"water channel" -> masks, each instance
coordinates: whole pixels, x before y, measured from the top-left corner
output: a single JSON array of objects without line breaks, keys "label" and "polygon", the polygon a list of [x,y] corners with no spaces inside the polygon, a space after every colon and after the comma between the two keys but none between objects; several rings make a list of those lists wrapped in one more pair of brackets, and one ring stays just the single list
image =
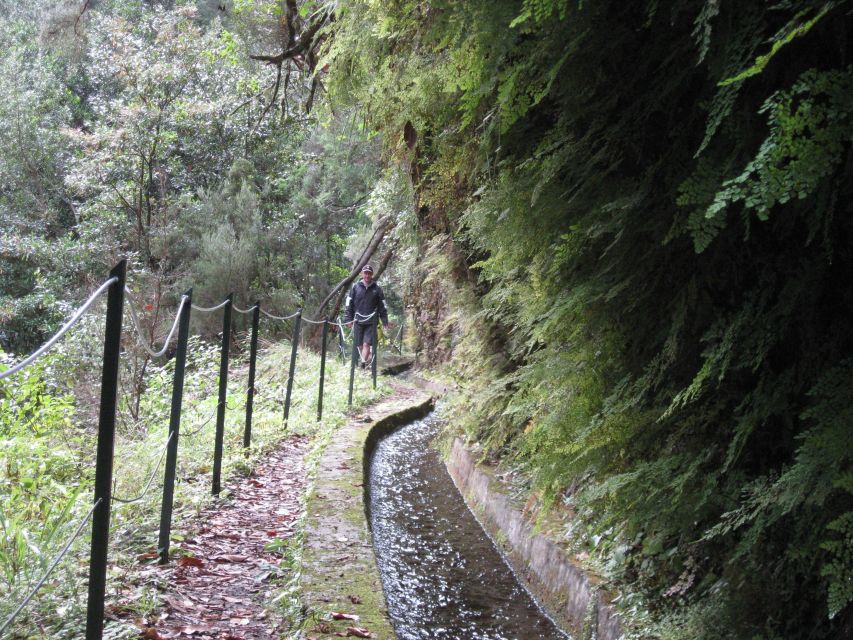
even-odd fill
[{"label": "water channel", "polygon": [[435,413],[391,434],[379,442],[372,459],[370,474],[370,520],[389,613],[400,640],[564,640],[568,639],[539,608],[528,592],[524,589],[467,507],[437,453],[429,444],[440,426]]}]

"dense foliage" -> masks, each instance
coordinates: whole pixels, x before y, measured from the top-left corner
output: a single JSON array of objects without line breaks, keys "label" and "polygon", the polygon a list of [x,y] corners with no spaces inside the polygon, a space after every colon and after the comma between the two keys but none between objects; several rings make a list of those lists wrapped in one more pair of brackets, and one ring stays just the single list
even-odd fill
[{"label": "dense foliage", "polygon": [[[118,259],[128,257],[148,339],[160,337],[181,290],[194,285],[196,302],[213,303],[232,290],[243,307],[259,297],[275,312],[316,305],[348,272],[380,221],[398,260],[388,271],[409,276],[408,296],[425,360],[450,362],[462,384],[460,424],[494,456],[526,469],[533,493],[576,514],[566,537],[622,591],[621,606],[653,611],[654,620],[634,619],[633,632],[671,638],[831,638],[853,633],[853,476],[850,440],[853,375],[850,205],[853,188],[853,71],[848,53],[853,9],[849,0],[570,2],[566,0],[298,2],[294,0],[39,2],[0,4],[0,141],[0,346],[21,353],[41,342]],[[21,588],[27,548],[47,548],[57,528],[34,540],[32,522],[69,522],[81,447],[93,350],[72,342],[68,352],[0,391],[4,468],[0,490],[5,513],[33,497],[34,511],[9,519],[0,564],[9,593]],[[131,442],[144,437],[163,370],[127,343],[121,427]],[[381,138],[390,172],[376,184]],[[401,165],[412,179],[414,207],[407,207]],[[317,108],[325,88],[333,98],[331,110]]]},{"label": "dense foliage", "polygon": [[360,120],[348,110],[304,112],[312,78],[294,67],[283,81],[265,64],[249,56],[290,37],[279,23],[278,3],[145,2],[116,0],[58,7],[48,1],[0,9],[0,38],[5,52],[0,63],[0,84],[8,98],[0,108],[0,135],[7,151],[0,160],[0,256],[3,310],[0,314],[0,344],[8,351],[28,352],[54,330],[67,312],[69,299],[78,299],[121,258],[130,258],[135,290],[150,311],[143,320],[152,338],[162,332],[164,319],[185,287],[195,286],[196,300],[207,305],[233,291],[240,306],[262,298],[269,309],[281,312],[300,306],[313,307],[349,267],[344,254],[348,235],[371,221],[360,206],[371,191],[378,161],[378,140],[366,137]]},{"label": "dense foliage", "polygon": [[[0,3],[0,87],[4,94],[0,117],[0,323],[0,369],[45,342],[121,259],[129,260],[128,297],[137,307],[144,341],[160,347],[172,323],[181,292],[192,286],[196,304],[216,304],[232,291],[240,308],[261,300],[265,310],[284,315],[303,305],[312,309],[349,270],[348,239],[386,213],[384,194],[371,194],[378,171],[379,140],[366,134],[361,117],[350,110],[305,109],[317,89],[315,78],[294,63],[284,78],[251,55],[280,45],[294,35],[281,25],[279,2],[243,2],[115,0],[61,3],[38,0],[28,3]],[[46,356],[33,367],[0,382],[0,622],[4,622],[37,581],[91,507],[104,313],[100,303]],[[139,495],[158,462],[169,419],[172,372],[169,356],[154,359],[138,345],[129,313],[122,343],[115,472],[117,495]],[[218,350],[194,338],[184,406],[181,469],[178,508],[190,516],[207,492],[196,479],[210,472]],[[84,619],[87,528],[74,549],[9,632],[18,637],[79,637]],[[323,441],[344,418],[345,376],[343,364],[328,363],[326,385],[327,421],[314,423],[317,363],[311,354],[300,355],[291,420]],[[290,345],[273,345],[260,359],[252,457],[284,436],[281,403]],[[156,486],[145,501],[114,512],[110,566],[120,566],[149,545],[159,507]],[[252,464],[240,449],[246,369],[246,315],[235,315],[231,390],[225,474]],[[144,615],[160,604],[160,591],[147,585],[114,606]],[[221,331],[221,314],[193,314],[192,334],[207,337]],[[262,321],[262,345],[291,332],[288,323]],[[357,403],[379,397],[361,381]],[[136,637],[138,630],[112,627],[116,637]]]},{"label": "dense foliage", "polygon": [[468,433],[497,453],[524,463],[543,498],[576,509],[581,540],[612,561],[603,569],[625,588],[644,594],[668,637],[831,638],[853,629],[853,475],[850,444],[853,373],[850,204],[853,188],[853,72],[849,64],[850,2],[571,2],[552,0],[375,3],[341,2],[327,56],[336,99],[362,103],[373,125],[386,133],[389,156],[412,163],[420,255],[410,299],[423,323],[422,350],[437,360],[451,355],[465,381]]}]

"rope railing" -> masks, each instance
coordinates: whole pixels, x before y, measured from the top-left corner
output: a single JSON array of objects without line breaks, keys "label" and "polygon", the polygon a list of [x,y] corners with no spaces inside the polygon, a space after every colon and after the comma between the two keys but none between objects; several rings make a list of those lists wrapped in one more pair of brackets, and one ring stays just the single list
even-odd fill
[{"label": "rope railing", "polygon": [[136,332],[138,343],[151,357],[156,358],[162,357],[166,353],[178,327],[181,316],[188,299],[186,295],[182,296],[174,321],[170,330],[165,339],[164,344],[161,350],[156,351],[144,341],[143,333],[133,299],[127,286],[124,290],[128,300],[128,307]]},{"label": "rope railing", "polygon": [[[192,438],[198,435],[206,426],[210,424],[217,415],[217,412],[222,403],[217,403],[213,409],[213,413],[205,420],[201,424],[193,425],[195,427],[193,431],[185,432],[181,433],[181,437]],[[226,402],[224,406],[229,410],[234,410],[239,407],[235,404],[229,404]],[[255,396],[259,395],[257,388],[255,386]],[[164,446],[164,447],[168,447],[168,441]],[[249,387],[244,390],[247,392]]]},{"label": "rope railing", "polygon": [[398,354],[402,355],[402,338],[403,324],[401,323],[396,335],[393,339],[390,339],[390,343],[393,348],[398,352]]},{"label": "rope railing", "polygon": [[270,319],[278,321],[285,321],[293,319],[301,312],[297,311],[287,316],[279,316],[272,314],[261,308],[260,311],[263,315]]},{"label": "rope railing", "polygon": [[110,286],[118,281],[118,278],[112,277],[102,284],[89,298],[84,304],[79,307],[68,321],[46,342],[29,356],[15,365],[4,371],[0,372],[0,380],[4,379],[22,370],[31,364],[52,347],[76,324],[85,313]]},{"label": "rope railing", "polygon": [[[276,315],[262,308],[259,309],[261,314],[272,320],[281,321],[287,321],[293,319],[300,314],[299,310],[289,315],[283,316]],[[200,307],[196,305],[192,305],[192,309],[201,312],[212,312],[224,307],[230,301],[226,299],[217,305],[210,307]],[[301,321],[314,325],[321,325],[326,322],[340,326],[340,322],[324,319],[318,320],[312,319],[302,316]],[[368,322],[376,316],[377,312],[375,311],[370,314],[355,313],[355,321],[362,323]],[[261,305],[256,304],[246,309],[240,308],[232,303],[232,309],[238,313],[243,314],[250,314]]]},{"label": "rope railing", "polygon": [[358,323],[363,324],[371,320],[376,316],[377,312],[375,311],[367,316],[358,312],[355,313],[355,318],[345,323],[339,317],[337,323],[336,323],[342,335],[346,341],[351,341],[353,336],[353,328],[346,329],[344,325]]},{"label": "rope railing", "polygon": [[[203,313],[211,313],[224,308],[219,373],[219,398],[212,415],[202,422],[190,425],[193,431],[182,434],[191,438],[199,434],[216,418],[215,449],[213,455],[213,495],[219,494],[225,427],[225,412],[242,408],[238,393],[244,394],[246,415],[243,443],[244,449],[250,448],[251,422],[254,398],[261,398],[278,406],[282,401],[275,392],[277,385],[260,391],[254,379],[258,337],[258,319],[261,314],[274,321],[294,321],[292,327],[290,362],[282,387],[285,425],[288,419],[303,321],[312,325],[322,325],[322,345],[317,420],[321,420],[327,341],[330,328],[338,333],[337,340],[342,356],[346,357],[343,339],[348,335],[341,318],[316,320],[303,317],[300,309],[289,315],[280,316],[266,311],[259,302],[245,310],[233,305],[233,295],[210,308],[193,304],[191,288],[181,297],[174,319],[161,347],[157,348],[146,339],[142,328],[140,308],[125,282],[126,266],[123,261],[113,269],[109,277],[47,342],[22,361],[0,373],[1,380],[21,371],[50,349],[73,327],[102,294],[108,291],[98,434],[94,505],[43,577],[0,629],[0,636],[32,599],[84,529],[87,522],[92,519],[92,533],[86,637],[95,640],[102,638],[111,505],[125,505],[141,502],[149,494],[165,461],[165,475],[158,547],[161,562],[167,562],[185,370],[191,309]],[[154,454],[158,457],[139,495],[132,497],[113,497],[113,459],[115,436],[115,420],[118,401],[118,373],[120,368],[123,309],[127,298],[132,332],[142,348],[153,358],[165,356],[177,335],[169,432],[167,439]],[[228,396],[229,346],[234,339],[231,328],[231,310],[241,314],[253,314],[250,332],[245,335],[251,337],[248,385]],[[349,403],[352,403],[354,365],[360,358],[360,349],[352,348]],[[376,385],[377,346],[375,342],[367,365],[372,366],[374,389]],[[377,321],[377,312],[355,315],[356,322],[363,324]],[[246,337],[242,334],[236,337],[241,341]]]},{"label": "rope railing", "polygon": [[346,359],[346,344],[351,337],[351,331],[348,337],[340,317],[337,317],[337,325],[339,333],[338,346],[341,358],[344,362]]},{"label": "rope railing", "polygon": [[377,315],[377,310],[368,315],[362,314],[356,311],[354,320],[357,322],[363,323],[368,321],[372,319]]},{"label": "rope railing", "polygon": [[251,307],[247,309],[242,309],[236,306],[237,305],[232,305],[232,309],[238,313],[246,315],[251,313],[260,306],[256,304]]},{"label": "rope railing", "polygon": [[214,408],[212,413],[201,425],[197,425],[193,431],[188,432],[181,434],[185,437],[192,438],[199,434],[216,416],[220,405],[219,402]]},{"label": "rope railing", "polygon": [[214,306],[210,307],[203,307],[193,304],[192,309],[199,312],[206,313],[213,312],[218,310],[226,306],[229,302],[231,301],[227,299]]},{"label": "rope railing", "polygon": [[166,442],[162,445],[157,462],[142,492],[139,496],[129,499],[112,496],[111,499],[114,502],[125,505],[139,502],[144,499],[153,483],[153,481],[158,471],[168,449],[168,446],[172,440],[176,432],[170,432]]},{"label": "rope railing", "polygon": [[56,567],[69,551],[72,545],[82,532],[84,527],[91,518],[95,510],[101,503],[102,500],[100,497],[92,506],[86,516],[82,519],[74,533],[66,543],[60,553],[56,556],[35,586],[22,601],[12,614],[9,616],[0,628],[0,638],[8,627],[25,608],[43,585]]}]

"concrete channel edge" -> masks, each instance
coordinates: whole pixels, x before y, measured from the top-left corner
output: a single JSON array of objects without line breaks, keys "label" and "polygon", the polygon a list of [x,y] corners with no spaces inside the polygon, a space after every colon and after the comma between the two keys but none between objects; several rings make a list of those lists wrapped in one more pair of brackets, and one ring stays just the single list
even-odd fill
[{"label": "concrete channel edge", "polygon": [[614,607],[609,604],[609,595],[600,586],[600,581],[572,560],[564,550],[552,540],[535,531],[534,524],[517,508],[513,507],[496,479],[476,463],[474,456],[457,437],[446,462],[448,471],[471,509],[483,527],[498,544],[518,575],[526,578],[526,584],[552,617],[578,639],[617,640],[622,637],[622,627]]}]

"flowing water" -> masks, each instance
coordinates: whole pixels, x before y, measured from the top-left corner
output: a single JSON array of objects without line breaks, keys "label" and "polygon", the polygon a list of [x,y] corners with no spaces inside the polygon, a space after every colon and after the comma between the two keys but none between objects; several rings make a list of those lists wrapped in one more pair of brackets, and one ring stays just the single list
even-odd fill
[{"label": "flowing water", "polygon": [[430,443],[438,428],[439,419],[434,415],[404,427],[380,441],[373,456],[370,473],[370,519],[389,612],[400,640],[450,639],[459,640],[564,640],[568,639],[538,607],[528,592],[520,586],[516,577],[466,506],[437,452],[430,448]]}]

